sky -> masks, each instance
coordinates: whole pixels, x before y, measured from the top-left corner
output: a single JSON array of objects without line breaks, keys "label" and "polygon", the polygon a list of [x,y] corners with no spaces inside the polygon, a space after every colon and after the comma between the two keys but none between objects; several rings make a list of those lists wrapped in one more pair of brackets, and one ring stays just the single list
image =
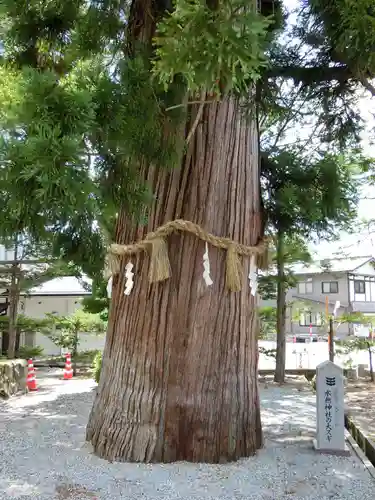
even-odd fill
[{"label": "sky", "polygon": [[[332,254],[350,256],[375,256],[375,223],[372,228],[360,231],[354,234],[341,233],[339,240],[334,242],[321,242],[310,245],[311,251],[317,259],[322,258],[330,258]],[[362,144],[363,152],[367,155],[375,158],[375,144],[371,144],[371,135],[375,140],[375,97],[372,97],[369,92],[364,91],[359,93],[359,108],[362,116],[366,123],[366,129],[362,135]],[[366,220],[375,219],[375,186],[364,185],[362,190],[360,203],[358,209],[358,217],[362,220]],[[295,9],[301,0],[284,0],[284,5],[289,11]]]}]

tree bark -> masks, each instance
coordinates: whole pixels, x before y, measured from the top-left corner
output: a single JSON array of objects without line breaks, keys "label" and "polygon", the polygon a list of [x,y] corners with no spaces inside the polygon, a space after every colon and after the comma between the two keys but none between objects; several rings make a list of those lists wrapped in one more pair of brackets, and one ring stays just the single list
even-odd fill
[{"label": "tree bark", "polygon": [[286,336],[285,332],[286,318],[286,290],[285,275],[284,252],[284,235],[280,230],[277,235],[277,335],[276,358],[276,364],[274,380],[278,383],[285,383],[286,348]]},{"label": "tree bark", "polygon": [[19,274],[18,251],[18,238],[16,235],[14,245],[14,257],[12,266],[11,281],[9,295],[9,317],[8,340],[8,348],[7,355],[8,359],[14,359],[16,354],[17,332],[17,321],[18,307],[20,295],[19,284]]},{"label": "tree bark", "polygon": [[[135,266],[135,286],[129,296],[124,296],[125,266],[129,259],[123,259],[121,273],[114,279],[109,322],[100,381],[87,429],[87,439],[92,443],[95,453],[104,459],[120,461],[167,462],[181,460],[216,463],[229,461],[254,454],[262,444],[262,439],[257,378],[257,343],[259,325],[255,299],[251,296],[248,282],[249,262],[244,258],[243,288],[241,292],[229,292],[225,285],[225,252],[210,247],[209,252],[213,285],[207,288],[202,277],[205,246],[202,241],[191,235],[180,233],[169,238],[168,243],[172,274],[170,280],[150,285],[148,278],[149,259],[144,254],[131,259]],[[155,194],[155,202],[151,210],[147,228],[129,228],[124,210],[119,215],[117,226],[117,243],[131,243],[168,221],[180,218],[196,222],[206,230],[251,245],[257,244],[263,230],[260,209],[258,142],[257,122],[244,117],[237,100],[228,98],[205,106],[199,125],[183,159],[181,168],[171,171],[146,168],[145,175]],[[186,135],[198,111],[198,107],[192,107],[192,114]]]}]

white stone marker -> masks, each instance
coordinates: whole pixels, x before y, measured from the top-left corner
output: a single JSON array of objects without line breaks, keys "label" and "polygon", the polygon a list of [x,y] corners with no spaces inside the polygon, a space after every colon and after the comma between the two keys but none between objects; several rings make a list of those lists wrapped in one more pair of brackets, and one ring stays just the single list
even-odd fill
[{"label": "white stone marker", "polygon": [[345,444],[344,407],[344,381],[342,368],[329,361],[325,361],[317,366],[316,371],[316,399],[317,421],[317,431],[316,440],[314,440],[314,446],[316,450],[322,453],[341,455],[351,455]]}]

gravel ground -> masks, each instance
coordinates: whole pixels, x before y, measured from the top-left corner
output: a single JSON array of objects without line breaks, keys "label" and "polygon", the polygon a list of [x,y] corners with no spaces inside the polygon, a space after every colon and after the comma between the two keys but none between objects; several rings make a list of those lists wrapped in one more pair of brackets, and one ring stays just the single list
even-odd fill
[{"label": "gravel ground", "polygon": [[261,389],[263,424],[266,437],[266,446],[257,456],[228,465],[202,465],[182,463],[167,465],[110,464],[92,455],[84,440],[85,428],[93,397],[94,383],[88,379],[63,382],[56,377],[56,371],[39,378],[40,388],[38,392],[12,399],[6,403],[0,401],[0,499],[14,498],[40,500],[104,499],[187,500],[275,500],[290,499],[321,500],[325,499],[356,500],[375,500],[375,483],[357,457],[334,457],[315,454],[311,446],[315,419],[314,396],[292,387],[281,388],[272,386]]}]

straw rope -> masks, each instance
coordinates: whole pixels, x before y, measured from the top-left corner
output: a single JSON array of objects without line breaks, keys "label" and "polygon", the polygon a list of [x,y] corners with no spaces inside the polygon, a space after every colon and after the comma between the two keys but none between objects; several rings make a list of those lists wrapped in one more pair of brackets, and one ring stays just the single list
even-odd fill
[{"label": "straw rope", "polygon": [[170,277],[170,266],[166,238],[172,234],[179,231],[187,232],[194,235],[203,241],[217,248],[227,250],[226,273],[226,280],[228,288],[233,291],[237,291],[241,289],[242,281],[242,271],[241,256],[256,256],[257,260],[257,265],[262,268],[267,267],[268,260],[267,255],[267,242],[264,238],[255,246],[247,246],[234,241],[229,238],[216,236],[202,229],[199,225],[189,221],[179,219],[168,222],[153,232],[148,233],[144,239],[136,243],[128,245],[112,244],[109,247],[106,262],[105,276],[109,277],[118,273],[120,269],[120,258],[127,255],[133,255],[145,251],[151,253],[151,258],[149,276],[151,282],[155,282],[162,281]]}]

